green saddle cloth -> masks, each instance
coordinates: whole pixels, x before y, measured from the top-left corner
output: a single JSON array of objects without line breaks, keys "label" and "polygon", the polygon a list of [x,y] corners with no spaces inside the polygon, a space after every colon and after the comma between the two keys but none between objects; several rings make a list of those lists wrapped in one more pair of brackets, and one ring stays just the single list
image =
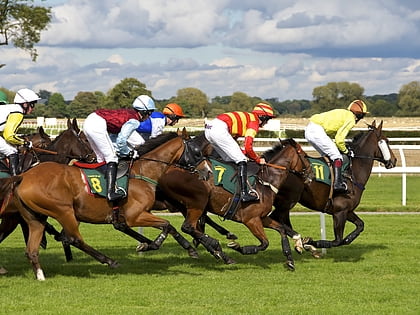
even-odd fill
[{"label": "green saddle cloth", "polygon": [[0,171],[0,178],[8,178],[12,176],[8,173],[9,172],[4,171]]},{"label": "green saddle cloth", "polygon": [[[308,159],[311,165],[313,172],[315,175],[315,179],[316,181],[324,183],[328,185],[331,185],[331,174],[329,165],[327,163],[324,158],[316,158],[308,157]],[[343,162],[342,169],[343,173],[349,166],[349,161],[347,160]]]},{"label": "green saddle cloth", "polygon": [[[100,171],[96,169],[81,168],[81,170],[85,176],[88,185],[92,194],[95,194],[103,197],[107,197],[107,189],[105,175]],[[117,178],[116,185],[118,188],[127,192],[128,184],[128,174],[127,174]]]},{"label": "green saddle cloth", "polygon": [[[233,165],[209,158],[212,165],[212,169],[214,176],[214,184],[217,186],[222,186],[226,190],[233,194],[240,190],[239,189],[238,177],[236,173],[236,169]],[[256,176],[252,175],[248,176],[248,180],[251,187],[255,187]]]}]

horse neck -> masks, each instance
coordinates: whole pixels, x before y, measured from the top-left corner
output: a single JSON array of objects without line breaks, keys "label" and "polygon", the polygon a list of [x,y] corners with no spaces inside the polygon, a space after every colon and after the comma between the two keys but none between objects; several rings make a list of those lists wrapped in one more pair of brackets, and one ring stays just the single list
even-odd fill
[{"label": "horse neck", "polygon": [[370,176],[373,166],[374,159],[375,153],[377,149],[377,140],[372,130],[367,132],[369,133],[358,143],[360,143],[355,149],[354,147],[355,156],[352,160],[352,173],[354,178],[358,183],[362,184],[366,184]]},{"label": "horse neck", "polygon": [[261,177],[265,177],[264,181],[265,180],[271,183],[274,187],[279,188],[286,179],[290,170],[299,171],[299,163],[302,163],[295,149],[292,145],[287,145],[267,163],[271,164],[282,168],[270,167],[271,171],[270,172],[264,171],[265,170],[260,171]]},{"label": "horse neck", "polygon": [[184,144],[183,140],[179,137],[172,139],[153,150],[149,152],[142,155],[139,159],[134,162],[133,169],[135,173],[139,173],[140,175],[144,175],[152,179],[157,180],[164,174],[169,166],[176,164],[181,157],[184,148]]}]

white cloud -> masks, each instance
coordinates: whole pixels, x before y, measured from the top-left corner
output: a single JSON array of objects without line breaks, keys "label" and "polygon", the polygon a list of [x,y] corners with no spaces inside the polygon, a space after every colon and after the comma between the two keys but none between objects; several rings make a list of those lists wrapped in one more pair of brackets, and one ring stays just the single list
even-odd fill
[{"label": "white cloud", "polygon": [[274,0],[259,1],[243,0],[122,0],[87,1],[83,0],[61,0],[59,5],[53,6],[54,21],[43,35],[38,47],[39,57],[36,63],[31,62],[27,53],[12,47],[1,47],[1,62],[8,65],[1,70],[0,85],[12,90],[27,86],[36,90],[42,89],[61,93],[70,100],[80,91],[107,91],[124,78],[135,77],[145,84],[157,99],[173,97],[179,89],[191,86],[199,88],[210,97],[226,95],[239,91],[255,96],[285,99],[311,99],[313,88],[331,81],[347,81],[361,83],[367,95],[397,92],[401,86],[420,77],[419,51],[420,5],[407,1],[372,1]]}]

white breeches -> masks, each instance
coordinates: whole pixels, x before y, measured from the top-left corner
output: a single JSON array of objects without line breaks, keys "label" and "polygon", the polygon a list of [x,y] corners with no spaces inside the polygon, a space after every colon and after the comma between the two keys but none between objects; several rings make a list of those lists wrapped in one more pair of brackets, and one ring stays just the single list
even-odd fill
[{"label": "white breeches", "polygon": [[83,130],[92,148],[96,155],[98,163],[105,161],[106,163],[113,162],[118,162],[118,158],[116,152],[114,148],[107,130],[106,120],[101,117],[95,113],[91,113],[86,119],[84,123]]},{"label": "white breeches", "polygon": [[327,155],[332,161],[338,159],[342,160],[343,159],[337,147],[333,141],[326,133],[322,126],[319,125],[312,122],[310,122],[305,129],[305,137],[308,142],[323,156]]},{"label": "white breeches", "polygon": [[247,157],[243,153],[238,144],[229,132],[226,123],[218,119],[214,119],[206,124],[205,132],[205,136],[207,140],[211,143],[217,152],[221,156],[223,160],[228,161],[232,161],[238,163],[243,161],[247,161]]},{"label": "white breeches", "polygon": [[0,137],[0,154],[1,154],[7,157],[8,156],[12,154],[18,153],[17,152],[17,148],[13,146],[6,142],[6,140],[2,137]]}]

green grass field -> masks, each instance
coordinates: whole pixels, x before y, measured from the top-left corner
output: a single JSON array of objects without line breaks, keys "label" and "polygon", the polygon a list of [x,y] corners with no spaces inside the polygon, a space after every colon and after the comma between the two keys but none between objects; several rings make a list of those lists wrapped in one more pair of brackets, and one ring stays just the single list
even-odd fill
[{"label": "green grass field", "polygon": [[[284,259],[280,250],[279,238],[275,232],[269,230],[270,247],[259,255],[243,256],[226,248],[227,253],[238,262],[234,265],[226,265],[210,256],[203,248],[199,247],[200,259],[191,259],[170,237],[159,251],[138,254],[134,251],[137,242],[116,231],[109,225],[96,225],[82,224],[81,229],[86,241],[104,253],[119,261],[122,265],[116,269],[111,269],[98,263],[80,251],[74,249],[74,262],[66,263],[60,245],[50,238],[49,249],[41,251],[41,260],[47,279],[44,283],[36,281],[24,254],[22,235],[17,231],[1,245],[1,262],[9,271],[8,275],[0,276],[1,300],[0,314],[419,314],[420,274],[420,243],[417,239],[420,216],[416,214],[405,215],[361,214],[366,224],[365,230],[351,246],[329,249],[322,259],[314,259],[308,252],[301,255],[294,253],[296,264],[296,272],[287,271],[283,266]],[[292,217],[293,225],[304,235],[319,236],[319,215],[299,215]],[[225,226],[237,234],[242,245],[255,244],[255,240],[242,225],[231,222],[222,222]],[[170,216],[169,220],[178,228],[181,224],[181,216]],[[331,219],[327,216],[327,239],[332,237]],[[155,236],[157,231],[147,228],[143,231],[150,237]],[[208,233],[216,237],[215,232],[209,228]],[[219,237],[224,248],[227,242]]]},{"label": "green grass field", "polygon": [[[210,256],[202,247],[197,248],[201,258],[194,260],[169,237],[161,250],[138,255],[135,251],[136,241],[116,231],[109,225],[97,225],[81,224],[81,231],[88,243],[121,263],[120,268],[112,269],[100,264],[77,249],[73,249],[74,261],[66,264],[61,246],[50,237],[48,250],[41,250],[40,258],[47,279],[44,283],[36,281],[29,263],[24,256],[23,239],[20,230],[16,231],[0,245],[0,264],[8,269],[9,273],[0,277],[1,300],[0,305],[0,314],[354,314],[420,314],[420,256],[418,235],[420,218],[414,211],[419,211],[420,197],[416,190],[419,185],[420,176],[410,176],[408,180],[407,207],[401,207],[401,178],[397,176],[371,177],[359,209],[365,211],[410,211],[414,214],[386,214],[364,213],[359,214],[365,222],[365,230],[350,246],[328,249],[323,259],[314,259],[308,252],[301,255],[294,253],[296,272],[285,270],[278,234],[273,231],[267,231],[270,242],[269,249],[256,255],[243,256],[227,248],[226,241],[210,228],[206,232],[220,240],[223,248],[238,264],[226,265]],[[293,227],[304,236],[320,237],[319,215],[315,212],[292,216]],[[243,225],[228,221],[220,223],[239,236],[240,245],[256,244],[256,240]],[[326,215],[327,239],[333,239],[331,216]],[[166,216],[178,230],[183,222],[180,216]],[[146,227],[144,233],[153,239],[159,231]],[[347,234],[353,226],[348,224],[346,230]]]}]

